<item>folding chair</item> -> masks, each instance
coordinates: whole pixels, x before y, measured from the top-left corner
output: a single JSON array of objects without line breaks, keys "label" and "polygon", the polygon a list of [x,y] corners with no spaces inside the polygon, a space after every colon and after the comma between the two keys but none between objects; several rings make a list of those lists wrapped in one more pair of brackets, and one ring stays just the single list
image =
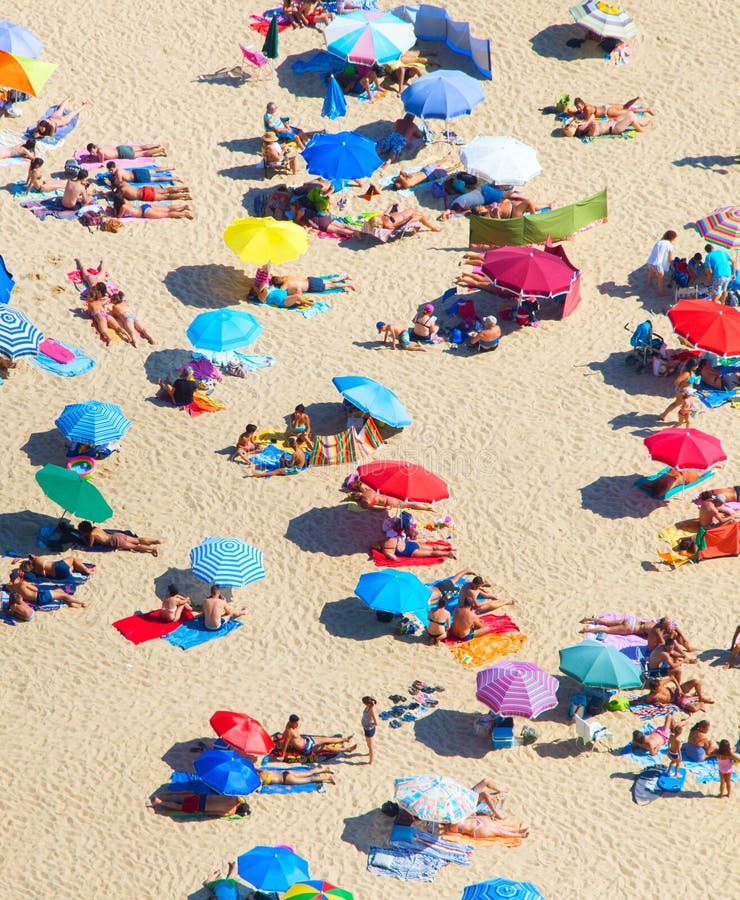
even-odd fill
[{"label": "folding chair", "polygon": [[476,323],[480,318],[475,307],[475,302],[471,299],[458,301],[457,309],[457,313],[460,317],[464,326],[465,330],[469,331],[473,329]]},{"label": "folding chair", "polygon": [[580,740],[584,747],[588,744],[592,744],[592,750],[602,744],[608,747],[609,750],[613,749],[612,744],[613,735],[603,724],[596,719],[591,719],[585,720],[576,714],[573,718],[576,734],[576,744]]},{"label": "folding chair", "polygon": [[199,81],[212,81],[222,79],[231,79],[242,85],[253,76],[253,71],[263,77],[269,72],[269,59],[259,52],[249,47],[245,47],[240,44],[241,58],[235,65],[228,67],[223,67],[209,74],[197,76]]}]

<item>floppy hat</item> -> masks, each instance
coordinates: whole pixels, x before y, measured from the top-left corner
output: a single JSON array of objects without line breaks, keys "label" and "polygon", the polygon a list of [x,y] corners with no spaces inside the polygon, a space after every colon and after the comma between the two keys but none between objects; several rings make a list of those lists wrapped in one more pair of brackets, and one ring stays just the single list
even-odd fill
[{"label": "floppy hat", "polygon": [[277,135],[271,131],[267,131],[263,136],[263,142],[274,142],[278,140]]}]

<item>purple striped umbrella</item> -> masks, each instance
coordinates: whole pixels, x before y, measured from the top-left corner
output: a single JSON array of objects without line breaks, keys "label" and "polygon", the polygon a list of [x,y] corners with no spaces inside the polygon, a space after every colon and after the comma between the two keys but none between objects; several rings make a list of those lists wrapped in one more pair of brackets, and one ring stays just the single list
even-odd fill
[{"label": "purple striped umbrella", "polygon": [[729,250],[740,251],[740,206],[730,206],[717,209],[697,221],[697,225],[703,237],[712,243]]},{"label": "purple striped umbrella", "polygon": [[492,709],[496,714],[534,718],[557,705],[556,693],[559,685],[557,679],[542,670],[535,663],[512,661],[506,661],[479,672],[477,676],[477,684],[476,697]]}]

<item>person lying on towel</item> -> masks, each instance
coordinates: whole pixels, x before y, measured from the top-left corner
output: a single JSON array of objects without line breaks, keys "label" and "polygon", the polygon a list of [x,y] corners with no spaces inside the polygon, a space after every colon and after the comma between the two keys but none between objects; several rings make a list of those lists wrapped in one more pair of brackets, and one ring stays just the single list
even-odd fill
[{"label": "person lying on towel", "polygon": [[237,796],[195,794],[184,791],[166,791],[153,798],[150,807],[156,811],[192,813],[215,818],[234,816],[245,816],[252,813],[245,797]]},{"label": "person lying on towel", "polygon": [[656,499],[662,499],[668,491],[681,484],[690,484],[697,480],[704,474],[704,470],[690,469],[680,471],[672,467],[670,470],[663,475],[651,481],[644,483],[643,488],[650,496]]},{"label": "person lying on towel", "polygon": [[279,759],[284,759],[287,754],[309,756],[316,750],[328,745],[335,745],[339,748],[339,752],[352,752],[356,747],[356,743],[352,743],[353,735],[345,737],[341,735],[328,736],[300,734],[300,717],[296,714],[291,714],[285,727],[277,742],[274,755]]},{"label": "person lying on towel", "polygon": [[641,105],[637,105],[640,98],[639,96],[622,103],[598,104],[590,104],[579,97],[574,98],[574,109],[566,109],[565,114],[570,115],[582,120],[586,120],[592,117],[614,119],[618,118],[629,112],[648,114],[653,116],[654,112],[648,107]]},{"label": "person lying on towel", "polygon": [[581,122],[571,120],[562,127],[563,136],[570,137],[574,136],[580,138],[622,134],[629,130],[641,132],[646,131],[647,123],[642,122],[634,112],[628,110],[618,117],[604,121],[591,116]]},{"label": "person lying on towel", "polygon": [[391,535],[372,547],[378,550],[389,560],[393,561],[404,558],[432,558],[436,557],[456,559],[456,549],[450,546],[439,544],[431,544],[427,542],[418,542],[409,540],[403,535]]},{"label": "person lying on towel", "polygon": [[19,564],[19,570],[24,573],[32,573],[36,576],[56,580],[69,580],[72,573],[77,573],[89,578],[96,566],[87,566],[75,557],[70,556],[57,560],[51,560],[31,554]]},{"label": "person lying on towel", "polygon": [[529,837],[529,830],[519,823],[508,821],[504,819],[494,817],[493,813],[477,813],[455,824],[446,824],[442,826],[442,836],[459,834],[477,838],[487,838],[506,837],[523,839]]}]

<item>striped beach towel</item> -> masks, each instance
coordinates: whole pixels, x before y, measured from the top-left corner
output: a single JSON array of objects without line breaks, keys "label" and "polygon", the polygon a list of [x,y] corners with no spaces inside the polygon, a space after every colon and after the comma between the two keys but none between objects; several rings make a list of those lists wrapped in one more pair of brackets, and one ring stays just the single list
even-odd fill
[{"label": "striped beach towel", "polygon": [[336,465],[356,462],[360,459],[369,455],[384,442],[377,426],[372,419],[367,419],[362,429],[358,432],[351,427],[337,434],[325,436],[314,436],[314,446],[311,457],[311,465]]}]

